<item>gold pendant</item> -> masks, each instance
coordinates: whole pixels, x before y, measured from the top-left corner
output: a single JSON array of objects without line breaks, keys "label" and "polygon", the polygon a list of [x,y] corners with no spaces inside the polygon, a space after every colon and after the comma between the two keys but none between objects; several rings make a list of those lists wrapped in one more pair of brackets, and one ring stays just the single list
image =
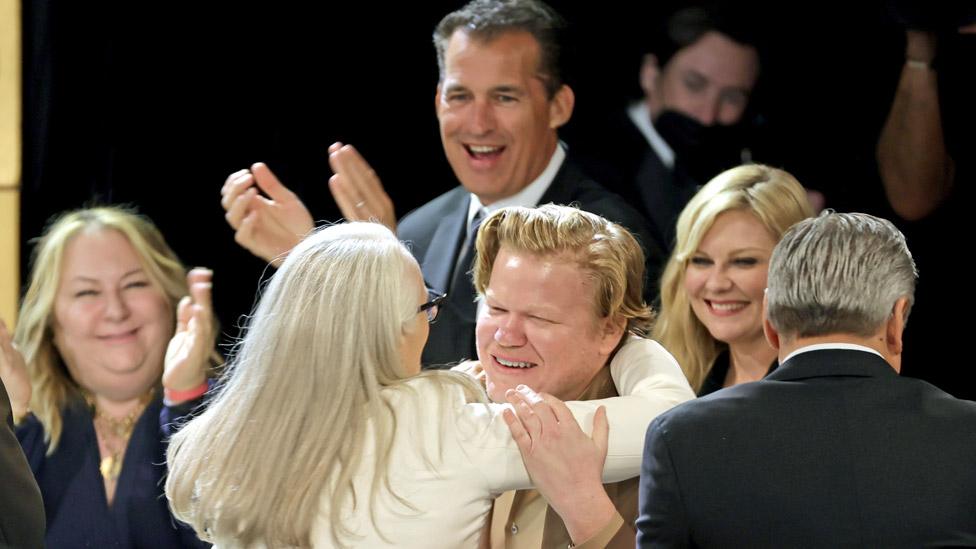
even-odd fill
[{"label": "gold pendant", "polygon": [[116,456],[108,456],[101,460],[99,468],[100,472],[104,479],[109,480],[117,480],[120,474],[122,462],[122,460],[116,458]]}]

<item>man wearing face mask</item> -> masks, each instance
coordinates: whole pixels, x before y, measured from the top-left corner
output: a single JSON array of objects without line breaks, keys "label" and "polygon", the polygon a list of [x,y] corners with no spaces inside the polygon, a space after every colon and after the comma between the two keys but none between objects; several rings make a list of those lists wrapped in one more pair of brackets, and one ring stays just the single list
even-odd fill
[{"label": "man wearing face mask", "polygon": [[[602,141],[571,143],[584,159],[584,168],[642,210],[659,245],[669,251],[673,245],[675,223],[682,209],[702,184],[721,171],[742,162],[745,137],[743,119],[760,69],[759,56],[753,39],[738,20],[745,18],[717,8],[690,7],[679,10],[669,17],[663,30],[653,34],[660,44],[649,47],[653,52],[644,56],[638,77],[644,97],[630,105],[616,123],[605,132],[595,132]],[[608,151],[605,140],[611,136],[615,147]]]}]

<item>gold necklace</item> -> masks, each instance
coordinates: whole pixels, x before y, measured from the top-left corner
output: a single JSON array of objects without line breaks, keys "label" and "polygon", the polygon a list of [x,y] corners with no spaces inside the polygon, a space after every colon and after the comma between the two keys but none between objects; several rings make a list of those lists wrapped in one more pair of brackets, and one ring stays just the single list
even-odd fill
[{"label": "gold necklace", "polygon": [[102,426],[108,432],[121,439],[121,443],[114,448],[110,448],[107,439],[99,437],[110,454],[100,460],[99,470],[104,480],[116,482],[120,475],[127,445],[138,419],[151,399],[155,389],[151,389],[141,398],[137,407],[123,418],[115,418],[108,415],[98,408],[93,397],[86,395],[86,399],[92,410],[96,427],[96,436],[98,437],[98,426]]}]

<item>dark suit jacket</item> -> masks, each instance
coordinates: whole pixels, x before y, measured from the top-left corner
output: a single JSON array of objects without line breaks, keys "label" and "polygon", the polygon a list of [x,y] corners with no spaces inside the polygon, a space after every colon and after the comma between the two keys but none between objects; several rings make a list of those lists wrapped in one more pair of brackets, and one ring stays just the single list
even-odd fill
[{"label": "dark suit jacket", "polygon": [[14,435],[9,400],[5,387],[0,382],[0,463],[0,548],[38,548],[44,546],[45,516],[41,495],[20,445]]},{"label": "dark suit jacket", "polygon": [[[667,252],[673,249],[677,219],[687,203],[698,191],[701,185],[682,170],[668,168],[662,161],[624,111],[620,111],[601,124],[602,128],[590,137],[572,145],[573,154],[578,153],[582,169],[638,209],[648,222],[649,229],[657,247]],[[607,146],[608,139],[613,146]]]},{"label": "dark suit jacket", "polygon": [[[400,239],[406,242],[420,265],[427,284],[437,291],[445,292],[449,285],[465,234],[470,193],[460,185],[410,213],[399,222],[398,231]],[[622,225],[634,233],[644,250],[649,280],[657,281],[657,274],[665,258],[648,232],[641,216],[622,199],[588,178],[567,158],[539,203],[576,204],[583,210],[597,214]],[[475,337],[476,314],[473,308],[462,310],[450,299],[442,305],[437,321],[431,325],[430,335],[423,354],[424,366],[452,363],[467,358],[476,358]],[[645,295],[649,303],[657,295],[656,283],[645,283]],[[454,296],[474,300],[476,296],[469,276],[463,296]]]},{"label": "dark suit jacket", "polygon": [[641,479],[637,543],[642,547],[702,546],[707,547],[911,547],[957,545],[976,546],[976,403],[957,399],[925,382],[898,376],[885,360],[863,351],[825,350],[797,354],[762,381],[732,387],[677,407],[657,418],[648,429]]}]

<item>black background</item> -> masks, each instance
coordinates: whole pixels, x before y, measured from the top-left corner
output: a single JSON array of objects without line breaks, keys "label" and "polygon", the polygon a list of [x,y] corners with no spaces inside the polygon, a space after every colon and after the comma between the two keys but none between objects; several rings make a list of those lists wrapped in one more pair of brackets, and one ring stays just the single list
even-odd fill
[{"label": "black background", "polygon": [[[306,202],[317,220],[334,220],[340,216],[328,193],[327,146],[337,140],[356,145],[380,175],[401,216],[456,184],[440,146],[433,106],[437,72],[430,34],[441,17],[462,2],[352,3],[65,2],[34,0],[24,3],[24,163],[22,217],[25,259],[30,249],[26,239],[39,234],[51,214],[97,201],[134,204],[155,221],[185,263],[215,269],[215,305],[227,338],[235,335],[239,316],[250,310],[264,265],[235,244],[219,203],[219,190],[227,174],[263,160]],[[881,6],[850,2],[840,5],[782,3],[777,8],[742,3],[765,37],[763,76],[755,98],[760,126],[754,159],[789,169],[807,186],[825,192],[830,207],[892,216],[884,201],[873,158],[874,145],[892,97],[903,58],[903,34]],[[671,1],[638,8],[630,2],[552,2],[571,24],[565,55],[568,82],[577,93],[576,113],[565,134],[571,148],[571,136],[587,132],[589,124],[635,97],[640,48],[662,14],[680,3]]]}]

